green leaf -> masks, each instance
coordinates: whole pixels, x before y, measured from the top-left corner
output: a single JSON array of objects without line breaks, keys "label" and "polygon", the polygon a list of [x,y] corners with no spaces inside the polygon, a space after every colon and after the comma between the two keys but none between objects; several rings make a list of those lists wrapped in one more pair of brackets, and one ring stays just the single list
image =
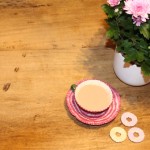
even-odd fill
[{"label": "green leaf", "polygon": [[138,62],[142,62],[144,59],[144,53],[140,52],[136,52],[138,53],[136,54],[137,60]]},{"label": "green leaf", "polygon": [[116,50],[119,52],[123,51],[122,50],[121,46],[117,44]]},{"label": "green leaf", "polygon": [[111,28],[118,29],[116,20],[115,20],[111,18],[107,19],[106,20],[107,23]]},{"label": "green leaf", "polygon": [[133,30],[133,22],[131,18],[132,17],[127,17],[124,15],[123,15],[118,18],[117,19],[119,26],[125,30],[131,30],[129,31]]},{"label": "green leaf", "polygon": [[125,57],[124,61],[127,62],[134,62],[137,58],[136,53],[137,53],[135,49],[131,48],[130,50],[125,50],[129,52],[127,52],[128,54],[129,55],[125,55]]},{"label": "green leaf", "polygon": [[141,25],[140,29],[140,33],[144,35],[143,36],[147,39],[150,39],[150,27],[149,23],[144,23],[146,24]]},{"label": "green leaf", "polygon": [[112,38],[114,35],[114,30],[113,29],[109,29],[106,33],[106,35],[108,38]]},{"label": "green leaf", "polygon": [[108,18],[113,18],[115,15],[114,9],[108,5],[106,4],[102,5],[102,7],[103,11],[107,14]]},{"label": "green leaf", "polygon": [[142,38],[141,39],[139,38],[140,39],[136,42],[140,44],[140,46],[139,44],[140,48],[142,48],[147,49],[148,45],[148,43],[146,42],[147,41]]},{"label": "green leaf", "polygon": [[132,46],[132,42],[129,41],[129,39],[124,40],[122,42],[122,46],[125,48],[123,49],[128,49],[129,50]]},{"label": "green leaf", "polygon": [[70,88],[70,89],[74,92],[77,86],[76,84],[72,84]]},{"label": "green leaf", "polygon": [[145,75],[150,76],[150,65],[149,65],[145,63],[141,66],[141,68],[142,70]]},{"label": "green leaf", "polygon": [[119,34],[117,29],[111,28],[106,32],[106,36],[111,39],[115,40],[119,38]]}]

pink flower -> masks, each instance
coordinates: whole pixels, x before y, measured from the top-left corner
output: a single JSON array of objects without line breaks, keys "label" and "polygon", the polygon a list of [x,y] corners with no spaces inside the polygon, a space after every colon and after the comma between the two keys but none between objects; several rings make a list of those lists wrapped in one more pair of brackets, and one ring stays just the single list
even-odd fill
[{"label": "pink flower", "polygon": [[148,15],[150,14],[150,0],[126,0],[125,3],[124,11],[125,9],[127,14],[131,14],[132,16],[133,19],[134,17],[134,23],[138,22],[138,27],[142,22],[146,22],[146,19],[149,19]]},{"label": "pink flower", "polygon": [[119,5],[121,0],[107,0],[107,1],[110,5],[111,6],[113,7]]},{"label": "pink flower", "polygon": [[133,16],[132,15],[133,23],[137,25],[135,26],[140,26],[143,21],[142,21],[140,16],[136,18]]}]

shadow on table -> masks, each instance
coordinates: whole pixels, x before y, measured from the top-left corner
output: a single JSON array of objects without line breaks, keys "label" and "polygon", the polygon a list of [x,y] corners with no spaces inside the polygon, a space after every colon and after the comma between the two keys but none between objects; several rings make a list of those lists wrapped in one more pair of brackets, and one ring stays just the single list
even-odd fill
[{"label": "shadow on table", "polygon": [[115,77],[115,76],[112,65],[113,63],[113,58],[114,54],[115,46],[111,40],[106,39],[105,32],[100,29],[94,36],[89,43],[89,44],[82,46],[81,50],[82,52],[83,58],[81,61],[83,62],[81,62],[85,70],[86,70],[91,74],[92,78],[93,78],[105,81],[106,82],[115,82],[111,79]]}]

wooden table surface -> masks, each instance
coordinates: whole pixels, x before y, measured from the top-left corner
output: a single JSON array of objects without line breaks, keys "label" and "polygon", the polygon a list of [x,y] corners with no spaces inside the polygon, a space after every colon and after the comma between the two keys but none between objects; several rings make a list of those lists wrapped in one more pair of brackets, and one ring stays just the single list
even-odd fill
[{"label": "wooden table surface", "polygon": [[[0,98],[0,150],[65,150],[129,150],[150,150],[150,85],[139,87],[135,87],[129,86],[121,82],[115,75],[112,67],[114,51],[111,44],[107,42],[105,35],[107,26],[104,21],[106,17],[100,6],[107,1],[105,0],[24,0],[0,0]],[[67,109],[65,102],[66,93],[71,84],[85,78],[94,78],[102,80],[109,83],[118,90],[121,96],[121,111],[114,121],[106,125],[96,127],[87,125],[81,123],[71,116]],[[123,127],[127,131],[129,128],[123,126],[120,121],[121,114],[127,111],[137,114],[138,122],[136,126],[142,128],[145,133],[145,140],[141,143],[135,144],[127,139],[122,143],[116,143],[111,140],[109,136],[109,132],[112,127],[119,126]]]}]

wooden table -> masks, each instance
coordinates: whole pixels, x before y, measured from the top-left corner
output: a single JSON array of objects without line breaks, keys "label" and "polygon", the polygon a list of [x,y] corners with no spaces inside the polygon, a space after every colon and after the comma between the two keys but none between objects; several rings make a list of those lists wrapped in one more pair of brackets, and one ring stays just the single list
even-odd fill
[{"label": "wooden table", "polygon": [[[0,0],[0,98],[0,150],[65,150],[128,150],[149,150],[150,146],[150,113],[149,109],[150,105],[150,85],[139,87],[131,87],[121,82],[115,75],[112,67],[114,50],[110,46],[105,36],[106,30],[106,25],[104,21],[106,17],[100,6],[107,1],[105,0],[99,1],[95,0],[12,0]],[[117,89],[121,96],[121,111],[115,120],[109,124],[97,127],[86,125],[81,123],[71,116],[67,109],[65,102],[65,96],[71,84],[85,78],[96,78],[108,82]],[[117,144],[110,139],[109,132],[112,127],[120,126],[128,130],[129,128],[123,126],[120,121],[121,114],[127,111],[137,114],[138,122],[137,126],[143,129],[146,136],[144,141],[138,144],[132,143],[128,139],[122,143]]]}]

